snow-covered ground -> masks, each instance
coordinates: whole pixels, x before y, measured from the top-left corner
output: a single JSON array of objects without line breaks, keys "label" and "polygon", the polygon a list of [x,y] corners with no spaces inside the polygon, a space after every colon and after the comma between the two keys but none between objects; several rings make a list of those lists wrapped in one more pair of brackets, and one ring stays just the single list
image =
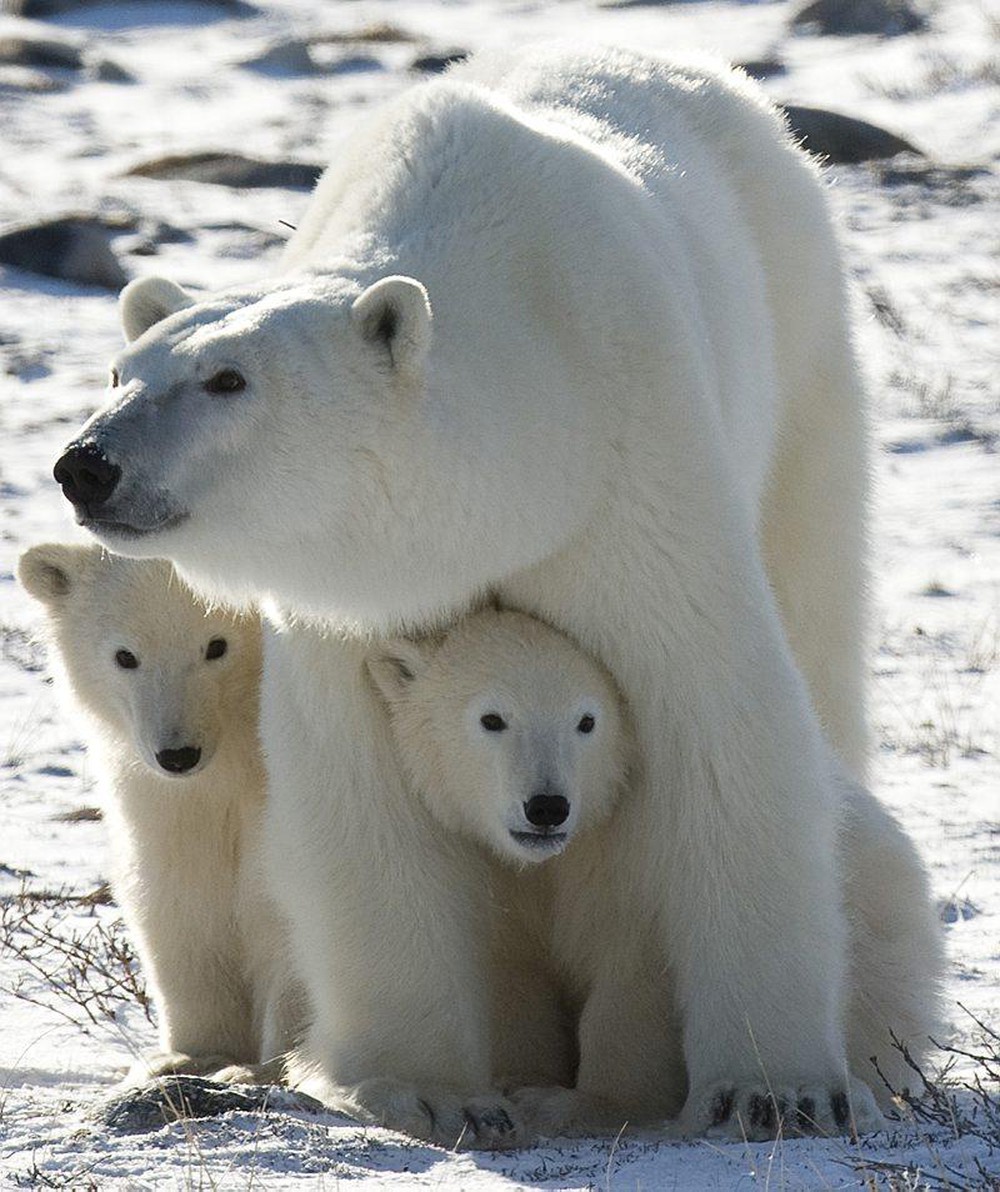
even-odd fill
[{"label": "snow-covered ground", "polygon": [[[871,648],[875,788],[919,840],[947,921],[955,1040],[975,1050],[975,1017],[1000,1024],[1000,286],[996,262],[1000,152],[1000,13],[984,0],[937,0],[926,30],[889,38],[792,33],[788,2],[600,5],[582,0],[456,0],[450,3],[261,0],[247,16],[221,4],[125,2],[48,4],[60,11],[31,26],[9,16],[0,23],[0,230],[69,214],[97,214],[115,226],[114,248],[129,275],[162,272],[194,288],[235,282],[266,273],[307,201],[303,190],[229,188],[200,182],[124,176],[137,163],[170,154],[209,149],[322,164],[359,109],[419,78],[410,65],[421,55],[554,35],[629,43],[652,49],[707,46],[738,61],[777,58],[785,68],[764,83],[776,100],[831,108],[883,125],[925,150],[935,168],[833,167],[833,197],[858,293],[859,339],[871,379],[876,481],[872,522],[876,613]],[[98,800],[75,720],[59,706],[31,632],[37,613],[12,579],[16,554],[35,541],[79,536],[50,473],[60,447],[101,399],[107,361],[120,337],[112,292],[3,268],[0,307],[0,891],[5,897],[0,945],[0,1173],[19,1187],[280,1187],[304,1180],[357,1187],[839,1188],[893,1181],[898,1188],[1000,1186],[1000,1150],[967,1128],[903,1122],[876,1138],[748,1145],[615,1140],[556,1142],[514,1155],[452,1154],[331,1117],[284,1111],[224,1115],[127,1135],[89,1118],[133,1055],[152,1044],[153,1026],[126,989],[114,906],[34,900],[26,930],[14,930],[17,890],[93,893],[106,870],[101,822],[64,816]],[[25,32],[66,41],[81,59],[76,69],[5,62],[4,38]],[[314,70],[276,66],[243,66],[277,43],[309,41]],[[109,63],[131,73],[132,82],[110,80]],[[952,1077],[970,1079],[977,1066],[966,1060]],[[91,960],[73,963],[73,937]],[[977,1110],[969,1092],[958,1105]]]}]

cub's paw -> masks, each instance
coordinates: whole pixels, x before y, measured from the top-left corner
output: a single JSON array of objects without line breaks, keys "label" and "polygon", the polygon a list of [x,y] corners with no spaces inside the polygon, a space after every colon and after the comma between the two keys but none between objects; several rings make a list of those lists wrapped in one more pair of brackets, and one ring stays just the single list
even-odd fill
[{"label": "cub's paw", "polygon": [[610,1101],[571,1088],[553,1087],[522,1087],[509,1093],[510,1100],[516,1107],[521,1118],[534,1134],[550,1138],[600,1136],[619,1133],[627,1123],[627,1116]]},{"label": "cub's paw", "polygon": [[330,1089],[320,1098],[328,1105],[365,1122],[401,1132],[450,1149],[508,1149],[525,1145],[532,1140],[520,1123],[520,1116],[514,1104],[497,1093],[465,1096],[452,1090],[417,1088],[389,1079],[373,1078],[355,1086],[337,1091]]},{"label": "cub's paw", "polygon": [[136,1060],[121,1083],[127,1087],[143,1086],[151,1081],[165,1076],[178,1075],[207,1076],[224,1069],[234,1066],[233,1057],[220,1054],[200,1055],[192,1055],[177,1051],[170,1052],[158,1052],[143,1056]]},{"label": "cub's paw", "polygon": [[212,1080],[225,1084],[258,1085],[281,1085],[286,1082],[284,1057],[277,1057],[262,1063],[249,1065],[239,1064],[229,1064],[209,1074]]},{"label": "cub's paw", "polygon": [[679,1133],[684,1137],[711,1134],[760,1141],[779,1136],[861,1134],[879,1131],[886,1124],[869,1088],[860,1081],[850,1079],[806,1085],[767,1085],[764,1081],[735,1084],[720,1082],[691,1092],[678,1122]]}]

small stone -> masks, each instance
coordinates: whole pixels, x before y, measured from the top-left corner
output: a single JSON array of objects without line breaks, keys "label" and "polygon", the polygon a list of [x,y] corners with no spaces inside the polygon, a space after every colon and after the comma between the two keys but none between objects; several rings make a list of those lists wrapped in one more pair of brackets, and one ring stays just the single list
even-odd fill
[{"label": "small stone", "polygon": [[196,153],[167,155],[135,166],[126,172],[126,176],[173,180],[185,180],[224,185],[236,188],[269,188],[312,189],[324,167],[301,162],[271,162],[248,158],[236,153],[218,152],[194,152]]},{"label": "small stone", "polygon": [[91,285],[117,291],[129,280],[111,245],[109,230],[102,222],[90,217],[68,217],[10,230],[0,236],[0,263],[38,274],[84,285]]},{"label": "small stone", "polygon": [[[107,2],[107,0],[2,0],[3,12],[30,18],[47,18],[75,12],[80,9]],[[225,15],[242,17],[254,14],[257,10],[245,0],[189,0],[190,3],[202,3],[205,8],[219,8]],[[159,10],[170,7],[152,2],[144,3],[140,0],[134,0],[134,3],[117,5],[120,7],[130,7],[141,8],[154,14]]]},{"label": "small stone", "polygon": [[103,1102],[93,1111],[92,1118],[106,1127],[124,1133],[139,1133],[157,1130],[174,1121],[212,1117],[231,1112],[291,1111],[322,1112],[324,1107],[312,1098],[280,1087],[221,1084],[201,1077],[178,1075],[162,1078],[149,1085],[127,1090]]},{"label": "small stone", "polygon": [[904,153],[923,156],[920,150],[904,139],[880,127],[856,118],[818,108],[785,104],[784,109],[788,117],[792,131],[806,150],[832,163],[851,164],[888,158]]},{"label": "small stone", "polygon": [[927,18],[906,0],[813,0],[791,17],[791,24],[795,29],[839,36],[862,34],[893,36],[920,30],[927,26]]},{"label": "small stone", "polygon": [[411,63],[411,69],[424,73],[441,73],[454,63],[464,61],[469,55],[469,51],[460,49],[434,54],[429,54],[418,57]]},{"label": "small stone", "polygon": [[308,42],[297,39],[273,43],[262,51],[239,64],[246,69],[271,76],[299,76],[317,73],[318,67],[310,52]]},{"label": "small stone", "polygon": [[135,81],[135,76],[114,61],[104,58],[91,59],[85,58],[88,75],[98,81],[116,83],[131,83]]},{"label": "small stone", "polygon": [[738,64],[751,78],[762,80],[782,76],[787,73],[787,68],[784,62],[775,56],[770,58],[756,59],[742,62]]},{"label": "small stone", "polygon": [[0,36],[0,63],[35,68],[49,68],[79,70],[83,65],[83,51],[81,45],[69,39],[25,33],[8,33]]}]

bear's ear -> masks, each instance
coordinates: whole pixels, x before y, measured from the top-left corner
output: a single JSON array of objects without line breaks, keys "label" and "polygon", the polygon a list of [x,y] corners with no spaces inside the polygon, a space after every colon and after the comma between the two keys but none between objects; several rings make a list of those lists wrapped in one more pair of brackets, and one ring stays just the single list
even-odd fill
[{"label": "bear's ear", "polygon": [[165,278],[148,277],[137,279],[127,284],[122,291],[119,298],[120,314],[126,341],[131,342],[164,318],[194,303],[194,299],[181,287]]},{"label": "bear's ear", "polygon": [[50,543],[32,547],[20,556],[17,566],[17,576],[22,586],[31,596],[53,609],[65,601],[101,552],[101,548],[96,546]]},{"label": "bear's ear", "polygon": [[366,665],[376,686],[390,707],[404,698],[413,682],[426,668],[428,656],[424,648],[419,644],[404,638],[387,640],[374,647],[366,660]]},{"label": "bear's ear", "polygon": [[351,311],[353,321],[365,340],[384,351],[397,371],[412,376],[419,374],[431,345],[432,313],[426,289],[415,279],[402,276],[389,276],[369,286],[354,302]]}]

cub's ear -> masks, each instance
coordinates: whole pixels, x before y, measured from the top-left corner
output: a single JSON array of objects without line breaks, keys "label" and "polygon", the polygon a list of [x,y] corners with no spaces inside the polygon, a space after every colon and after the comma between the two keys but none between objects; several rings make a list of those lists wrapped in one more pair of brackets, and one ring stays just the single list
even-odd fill
[{"label": "cub's ear", "polygon": [[403,699],[414,681],[425,669],[429,660],[425,647],[404,638],[387,640],[375,646],[366,660],[366,665],[376,686],[390,707]]},{"label": "cub's ear", "polygon": [[22,586],[30,595],[50,608],[56,608],[68,598],[101,553],[101,546],[48,543],[32,547],[20,556],[17,566],[17,577]]},{"label": "cub's ear", "polygon": [[134,280],[124,287],[119,298],[120,314],[126,341],[131,342],[165,317],[193,304],[195,300],[181,287],[165,278],[147,277]]},{"label": "cub's ear", "polygon": [[419,375],[430,347],[432,336],[432,313],[427,291],[420,282],[406,276],[388,276],[371,285],[354,301],[351,312],[353,321],[365,340],[387,353],[395,371],[412,376]]}]

